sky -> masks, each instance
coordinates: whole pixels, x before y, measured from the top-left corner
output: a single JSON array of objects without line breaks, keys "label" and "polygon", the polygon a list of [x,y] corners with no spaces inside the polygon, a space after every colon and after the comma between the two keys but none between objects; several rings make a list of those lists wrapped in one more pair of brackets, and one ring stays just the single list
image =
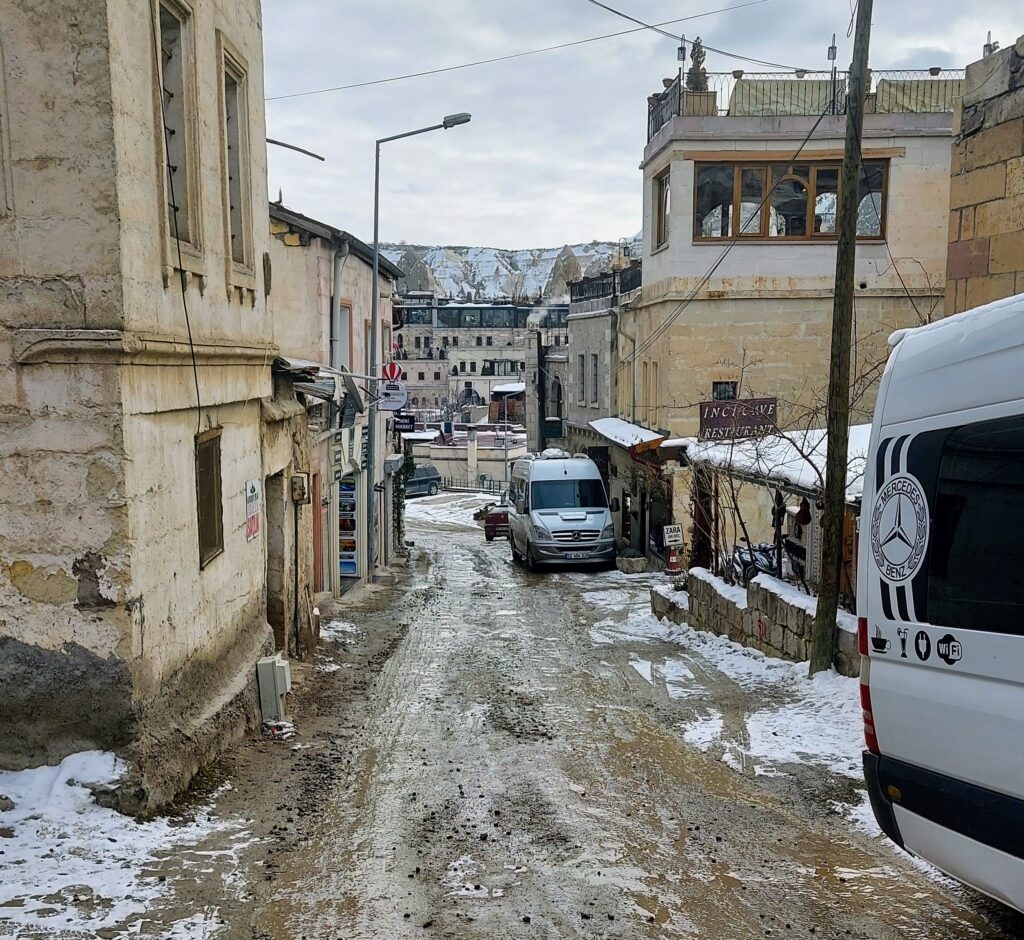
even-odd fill
[{"label": "sky", "polygon": [[[382,148],[380,240],[509,248],[540,248],[633,236],[641,228],[641,158],[646,139],[647,97],[678,71],[677,42],[647,30],[523,58],[367,87],[267,101],[267,135],[325,155],[326,163],[269,146],[269,188],[272,200],[282,193],[285,205],[370,241],[372,237],[374,140],[437,123],[446,113],[472,112],[471,124],[385,144]],[[451,66],[630,29],[634,25],[585,0],[263,0],[266,98]],[[874,5],[870,60],[871,68],[961,68],[980,57],[987,31],[1005,47],[1024,31],[1017,0],[877,0]],[[737,10],[692,19],[665,29],[731,52],[799,68],[827,68],[826,50],[835,32],[840,70],[848,67],[853,42],[847,38],[853,0],[766,0]],[[736,5],[745,0],[603,0],[606,4],[650,24]],[[759,68],[709,51],[705,65],[710,73]]]}]

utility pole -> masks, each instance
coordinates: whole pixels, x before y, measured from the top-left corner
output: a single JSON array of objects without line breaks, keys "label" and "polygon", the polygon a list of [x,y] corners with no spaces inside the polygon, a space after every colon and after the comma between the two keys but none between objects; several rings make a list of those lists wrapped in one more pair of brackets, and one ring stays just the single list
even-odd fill
[{"label": "utility pole", "polygon": [[810,674],[831,668],[834,654],[835,628],[838,605],[848,458],[852,321],[856,247],[856,233],[864,104],[868,78],[868,54],[873,0],[858,0],[853,53],[849,81],[844,157],[841,174],[837,227],[838,237],[827,410],[827,446],[822,535],[822,557],[821,580],[812,632]]}]

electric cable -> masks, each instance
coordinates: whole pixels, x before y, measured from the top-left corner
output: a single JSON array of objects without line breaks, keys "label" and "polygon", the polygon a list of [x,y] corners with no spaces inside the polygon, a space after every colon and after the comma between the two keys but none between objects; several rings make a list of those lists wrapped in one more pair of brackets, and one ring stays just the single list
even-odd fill
[{"label": "electric cable", "polygon": [[[634,28],[554,45],[446,67],[442,67],[378,79],[300,92],[265,97],[265,101],[274,101],[309,96],[373,86],[501,62],[582,45],[650,30],[656,30],[660,27],[740,9],[771,1],[769,0],[748,0],[744,3],[660,22],[659,24],[644,25]],[[672,37],[677,43],[679,37]],[[747,59],[753,62],[758,60]]]},{"label": "electric cable", "polygon": [[[713,47],[702,42],[703,49],[722,55],[742,61],[773,68],[779,68],[798,72],[799,67],[772,62],[755,58]],[[660,24],[648,24],[643,21],[616,9],[598,0],[586,0],[589,2],[613,14],[652,30],[678,43],[680,38],[659,28]]]}]

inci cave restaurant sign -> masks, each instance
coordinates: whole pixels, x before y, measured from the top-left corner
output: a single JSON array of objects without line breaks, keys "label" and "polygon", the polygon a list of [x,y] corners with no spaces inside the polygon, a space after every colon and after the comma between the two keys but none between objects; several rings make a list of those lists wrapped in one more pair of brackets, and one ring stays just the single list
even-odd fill
[{"label": "inci cave restaurant sign", "polygon": [[699,440],[725,440],[758,436],[777,431],[777,398],[758,398],[758,399],[728,400],[704,402],[700,403],[700,417]]}]

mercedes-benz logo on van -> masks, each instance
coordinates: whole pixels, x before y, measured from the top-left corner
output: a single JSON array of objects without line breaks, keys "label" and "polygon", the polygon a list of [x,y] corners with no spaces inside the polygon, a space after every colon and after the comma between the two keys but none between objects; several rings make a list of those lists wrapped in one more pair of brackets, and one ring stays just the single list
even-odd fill
[{"label": "mercedes-benz logo on van", "polygon": [[907,474],[900,474],[891,479],[878,491],[871,514],[871,544],[874,560],[882,576],[892,583],[910,580],[919,570],[923,562],[928,543],[929,521],[926,495],[917,479]]}]

